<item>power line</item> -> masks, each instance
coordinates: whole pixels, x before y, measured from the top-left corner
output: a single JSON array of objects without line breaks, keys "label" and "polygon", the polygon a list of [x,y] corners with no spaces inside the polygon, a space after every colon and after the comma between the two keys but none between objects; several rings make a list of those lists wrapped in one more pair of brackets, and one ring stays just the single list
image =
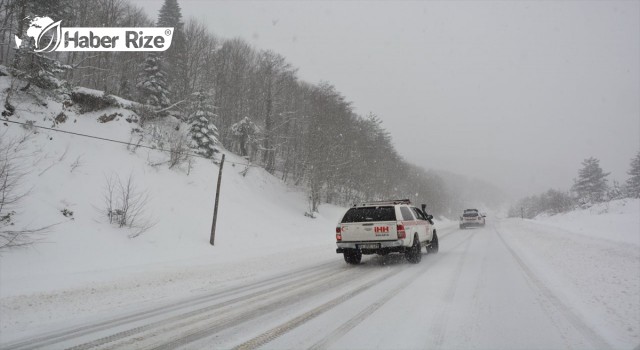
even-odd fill
[{"label": "power line", "polygon": [[[28,127],[33,127],[46,130],[68,134],[78,136],[90,138],[98,140],[103,141],[121,144],[129,146],[139,147],[148,149],[170,153],[178,153],[180,152],[165,149],[157,147],[148,146],[139,144],[135,144],[128,142],[101,137],[97,136],[74,132],[51,128],[42,126],[4,119],[0,119],[4,122],[12,123]],[[194,157],[210,160],[210,158],[205,157],[201,155],[189,152],[185,152],[184,154]],[[259,167],[258,165],[246,164],[237,162],[227,161],[228,163],[252,167]]]}]

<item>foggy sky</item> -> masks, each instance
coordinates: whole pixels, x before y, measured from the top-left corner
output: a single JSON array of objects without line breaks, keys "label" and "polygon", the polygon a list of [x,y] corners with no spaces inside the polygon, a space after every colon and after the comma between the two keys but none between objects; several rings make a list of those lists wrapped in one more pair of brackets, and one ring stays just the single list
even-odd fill
[{"label": "foggy sky", "polygon": [[[185,18],[196,17],[206,24],[214,34],[224,38],[241,37],[259,49],[271,49],[285,56],[298,69],[300,79],[314,83],[327,80],[351,101],[359,114],[376,113],[391,133],[397,149],[407,160],[426,168],[447,170],[483,179],[517,195],[530,194],[551,188],[569,189],[583,159],[592,156],[599,158],[605,171],[612,171],[610,179],[626,180],[630,160],[640,148],[640,2],[586,1],[496,1],[411,2],[383,1],[358,2],[262,1],[205,1],[179,0]],[[163,0],[135,0],[155,19]]]}]

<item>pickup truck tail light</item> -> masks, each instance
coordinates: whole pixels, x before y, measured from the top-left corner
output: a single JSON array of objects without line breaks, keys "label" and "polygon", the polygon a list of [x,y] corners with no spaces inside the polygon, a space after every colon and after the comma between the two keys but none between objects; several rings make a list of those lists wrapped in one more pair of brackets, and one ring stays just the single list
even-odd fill
[{"label": "pickup truck tail light", "polygon": [[406,238],[406,233],[404,225],[402,223],[398,223],[397,226],[397,233],[398,239],[402,239]]},{"label": "pickup truck tail light", "polygon": [[336,228],[336,239],[337,241],[341,241],[342,239],[341,228],[342,227],[338,226]]}]

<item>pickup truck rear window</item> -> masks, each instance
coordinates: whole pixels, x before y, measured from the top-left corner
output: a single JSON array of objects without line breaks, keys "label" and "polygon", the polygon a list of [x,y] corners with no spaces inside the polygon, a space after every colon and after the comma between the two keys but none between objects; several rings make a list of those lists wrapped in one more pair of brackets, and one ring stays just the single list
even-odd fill
[{"label": "pickup truck rear window", "polygon": [[342,223],[366,222],[383,221],[396,221],[395,211],[394,207],[390,206],[384,207],[368,207],[352,208],[347,211],[343,218]]},{"label": "pickup truck rear window", "polygon": [[476,212],[471,212],[467,213],[465,213],[464,212],[463,217],[477,217],[478,215],[478,213]]}]

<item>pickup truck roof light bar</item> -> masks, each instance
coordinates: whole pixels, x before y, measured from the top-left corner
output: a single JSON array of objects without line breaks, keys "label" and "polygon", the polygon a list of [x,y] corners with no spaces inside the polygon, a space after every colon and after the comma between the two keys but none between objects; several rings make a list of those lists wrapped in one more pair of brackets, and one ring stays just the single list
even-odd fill
[{"label": "pickup truck roof light bar", "polygon": [[354,204],[353,207],[368,206],[379,206],[386,205],[405,204],[409,205],[411,204],[410,199],[395,199],[395,200],[373,201],[363,202],[365,203]]}]

